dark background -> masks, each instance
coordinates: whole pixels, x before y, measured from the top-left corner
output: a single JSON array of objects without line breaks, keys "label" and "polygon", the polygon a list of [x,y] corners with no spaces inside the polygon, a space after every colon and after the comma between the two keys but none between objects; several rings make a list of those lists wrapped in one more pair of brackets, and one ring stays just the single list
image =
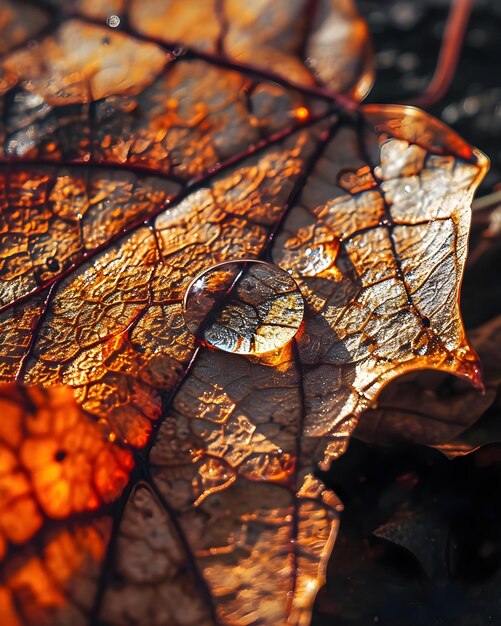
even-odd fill
[{"label": "dark background", "polygon": [[[468,456],[449,461],[439,451],[419,446],[389,448],[370,446],[353,438],[348,450],[321,479],[340,496],[346,507],[341,519],[341,528],[328,568],[326,586],[319,592],[312,626],[366,626],[481,626],[501,623],[501,446],[495,442]],[[491,169],[478,194],[481,196],[501,187],[501,0],[476,0],[453,81],[445,97],[428,109],[491,158]],[[449,0],[358,0],[358,6],[370,25],[378,63],[376,81],[367,102],[402,103],[423,93],[435,69],[449,8]],[[466,322],[470,329],[499,314],[500,253],[490,250],[476,274],[466,275],[462,296]],[[499,410],[492,408],[482,420],[501,421]]]}]

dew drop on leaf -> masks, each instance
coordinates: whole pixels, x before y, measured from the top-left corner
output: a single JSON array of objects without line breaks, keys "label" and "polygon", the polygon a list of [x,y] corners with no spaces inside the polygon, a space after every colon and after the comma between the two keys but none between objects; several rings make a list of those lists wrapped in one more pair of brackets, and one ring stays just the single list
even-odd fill
[{"label": "dew drop on leaf", "polygon": [[226,262],[215,265],[201,273],[190,284],[184,297],[184,316],[187,327],[199,340],[208,345],[227,352],[245,354],[261,354],[273,351],[285,345],[295,336],[302,322],[304,311],[304,303],[300,290],[292,277],[282,269],[270,263],[252,260]]},{"label": "dew drop on leaf", "polygon": [[108,26],[112,28],[116,28],[120,25],[120,21],[121,21],[119,16],[114,14],[110,14],[107,18],[106,22]]}]

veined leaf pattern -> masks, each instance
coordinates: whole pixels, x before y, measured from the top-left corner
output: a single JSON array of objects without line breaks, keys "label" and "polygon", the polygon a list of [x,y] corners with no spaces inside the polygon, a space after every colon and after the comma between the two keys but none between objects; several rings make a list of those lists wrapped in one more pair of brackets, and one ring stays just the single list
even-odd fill
[{"label": "veined leaf pattern", "polygon": [[[325,467],[342,452],[361,412],[373,403],[380,389],[398,374],[426,367],[452,372],[480,385],[478,359],[464,335],[458,304],[473,194],[487,167],[486,159],[438,121],[413,108],[357,105],[372,82],[370,46],[365,25],[349,1],[302,2],[144,2],[56,1],[35,5],[4,2],[5,47],[1,63],[1,247],[0,370],[12,414],[23,427],[15,442],[10,427],[0,434],[7,482],[19,474],[21,500],[7,489],[0,502],[0,524],[6,547],[0,604],[9,625],[122,624],[306,625],[336,536],[342,504],[313,474],[318,463]],[[252,356],[215,351],[197,341],[184,325],[183,296],[192,279],[214,264],[253,258],[275,263],[294,277],[305,300],[304,324],[295,338],[271,354]],[[11,500],[26,519],[22,534],[12,515]],[[74,459],[90,469],[78,477]],[[32,433],[35,440],[30,454],[23,452]],[[62,421],[58,396],[69,417]]]}]

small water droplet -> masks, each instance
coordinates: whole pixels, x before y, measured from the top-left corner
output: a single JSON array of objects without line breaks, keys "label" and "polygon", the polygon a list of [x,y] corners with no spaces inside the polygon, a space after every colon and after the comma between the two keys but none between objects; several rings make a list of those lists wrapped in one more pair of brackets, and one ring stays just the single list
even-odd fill
[{"label": "small water droplet", "polygon": [[382,216],[384,217],[380,218],[379,223],[380,226],[385,226],[387,227],[391,225],[391,219],[387,216]]},{"label": "small water droplet", "polygon": [[304,315],[304,303],[300,290],[292,277],[278,266],[260,261],[244,260],[220,263],[202,272],[190,284],[184,297],[184,316],[187,327],[199,340],[210,346],[227,352],[243,354],[263,354],[277,349],[288,343],[299,330]]},{"label": "small water droplet", "polygon": [[120,25],[120,21],[121,21],[119,16],[114,14],[112,14],[107,17],[106,22],[108,26],[112,28],[116,28]]},{"label": "small water droplet", "polygon": [[329,277],[335,279],[338,275],[339,271],[335,266],[339,251],[339,239],[335,238],[331,241],[326,241],[313,247],[307,248],[304,254],[305,258],[295,263],[298,271],[302,276],[312,276]]}]

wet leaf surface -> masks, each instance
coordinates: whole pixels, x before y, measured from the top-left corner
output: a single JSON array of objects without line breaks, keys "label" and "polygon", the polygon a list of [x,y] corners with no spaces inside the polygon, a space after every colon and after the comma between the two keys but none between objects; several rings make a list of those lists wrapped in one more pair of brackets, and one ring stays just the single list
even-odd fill
[{"label": "wet leaf surface", "polygon": [[[486,172],[487,159],[430,115],[404,106],[357,106],[372,80],[367,28],[349,2],[291,3],[206,3],[204,20],[192,21],[200,3],[75,2],[5,4],[6,49],[1,61],[0,190],[1,214],[0,374],[5,383],[28,385],[10,392],[8,409],[26,426],[16,442],[4,436],[7,471],[19,476],[28,533],[19,537],[17,521],[6,516],[3,604],[11,626],[160,624],[306,624],[336,536],[342,504],[313,473],[343,453],[358,416],[392,378],[415,369],[434,368],[480,384],[479,365],[462,326],[458,307],[473,193]],[[182,301],[192,281],[214,265],[246,259],[275,263],[301,289],[305,318],[293,340],[273,342],[273,351],[213,350],[217,343],[188,327]],[[253,346],[275,325],[284,329],[282,294],[297,291],[279,280],[255,277],[245,266],[215,298],[199,328],[242,334],[249,325],[246,306],[259,313],[251,326]],[[21,11],[27,16],[24,30],[16,27]],[[8,489],[0,508],[10,510]]]},{"label": "wet leaf surface", "polygon": [[[499,441],[499,431],[494,417],[497,413],[501,369],[500,356],[501,339],[500,332],[500,300],[495,297],[498,284],[496,259],[499,254],[498,212],[499,208],[497,193],[479,199],[474,212],[469,253],[462,293],[462,311],[466,312],[466,323],[474,327],[469,336],[481,360],[485,390],[474,389],[463,381],[446,374],[428,371],[412,373],[389,385],[379,396],[377,408],[364,412],[357,427],[356,435],[364,441],[385,444],[403,442],[433,445],[449,456],[464,455],[485,444]],[[485,414],[486,418],[477,425],[478,420]]]}]

